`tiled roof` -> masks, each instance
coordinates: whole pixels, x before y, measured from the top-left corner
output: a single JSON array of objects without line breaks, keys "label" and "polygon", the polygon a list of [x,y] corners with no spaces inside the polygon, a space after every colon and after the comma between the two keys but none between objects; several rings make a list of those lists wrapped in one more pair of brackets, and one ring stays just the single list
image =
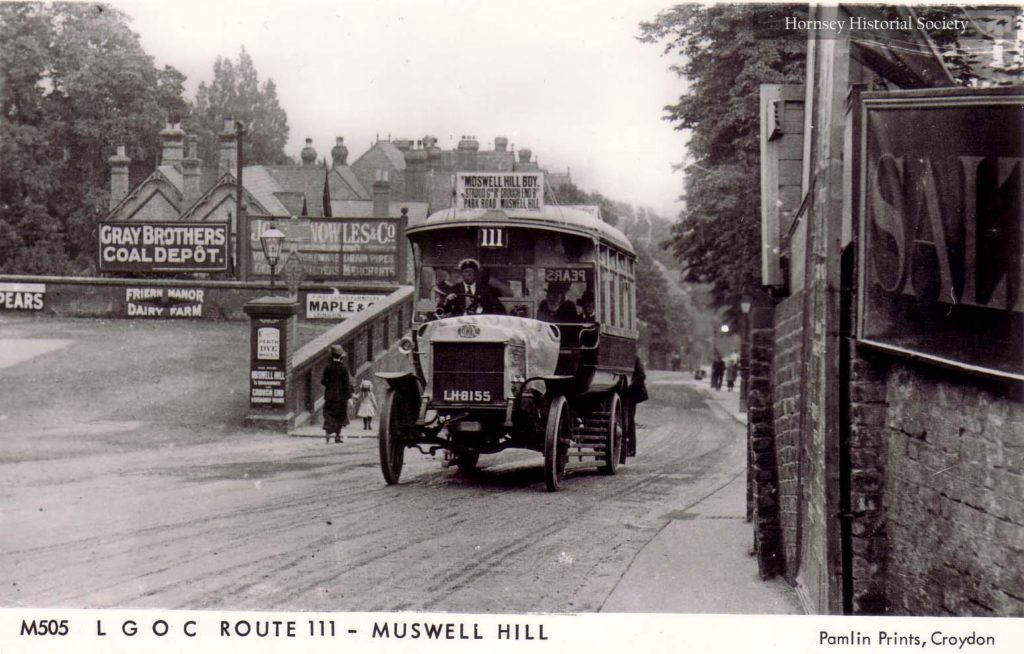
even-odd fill
[{"label": "tiled roof", "polygon": [[[115,219],[129,203],[137,199],[145,188],[152,183],[164,181],[171,185],[174,189],[174,197],[168,198],[176,207],[180,205],[183,199],[181,188],[181,176],[178,172],[176,187],[173,178],[168,177],[167,171],[160,170],[165,166],[160,166],[143,181],[135,187],[112,209],[108,213],[106,219],[111,220]],[[167,166],[172,172],[175,171],[173,167]]]},{"label": "tiled roof", "polygon": [[[323,217],[323,195],[326,173],[325,169],[318,166],[264,166],[271,176],[276,179],[280,187],[277,191],[282,191],[290,193],[299,193],[304,194],[309,217]],[[245,181],[243,172],[243,185]]]},{"label": "tiled roof", "polygon": [[405,159],[404,155],[394,144],[389,141],[379,141],[373,146],[380,150],[387,158],[397,171],[402,171],[405,169]]},{"label": "tiled roof", "polygon": [[[373,200],[331,200],[331,206],[332,218],[366,218],[373,217]],[[391,201],[389,205],[389,217],[397,217],[401,215],[401,209],[404,207],[408,209],[408,225],[414,225],[424,222],[427,216],[428,204],[424,202],[413,202]]]},{"label": "tiled roof", "polygon": [[274,194],[283,190],[275,177],[263,166],[248,166],[243,168],[243,185],[272,216],[288,216],[292,215]]},{"label": "tiled roof", "polygon": [[301,192],[289,191],[278,191],[273,194],[286,208],[291,215],[298,216],[302,215],[304,204],[307,204],[305,196]]},{"label": "tiled roof", "polygon": [[363,199],[370,199],[370,195],[349,166],[338,166],[331,169],[328,179],[330,190],[330,196],[331,200]]},{"label": "tiled roof", "polygon": [[[195,218],[205,203],[209,201],[218,187],[221,185],[235,187],[235,177],[230,173],[225,173],[213,184],[206,188],[200,198],[183,212],[182,211],[181,220],[187,220]],[[258,198],[246,187],[243,190],[243,201],[247,204],[249,215],[286,215],[281,213],[274,214],[269,210],[262,206]]]},{"label": "tiled roof", "polygon": [[176,166],[170,165],[161,165],[156,168],[177,190],[181,191],[183,188],[183,181],[182,174]]}]

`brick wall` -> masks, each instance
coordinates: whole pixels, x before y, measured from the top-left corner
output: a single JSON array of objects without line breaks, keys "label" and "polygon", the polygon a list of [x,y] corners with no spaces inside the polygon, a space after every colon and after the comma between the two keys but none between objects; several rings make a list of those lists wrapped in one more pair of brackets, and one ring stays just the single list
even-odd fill
[{"label": "brick wall", "polygon": [[748,451],[751,510],[751,518],[754,524],[754,541],[760,577],[765,578],[773,577],[783,572],[782,540],[779,509],[778,474],[772,400],[772,373],[774,344],[774,308],[768,307],[754,307],[749,315],[749,369],[747,385]]},{"label": "brick wall", "polygon": [[888,611],[885,589],[887,546],[886,522],[882,499],[885,476],[885,440],[886,402],[885,361],[877,356],[871,357],[869,352],[858,352],[851,344],[851,361],[849,371],[849,427],[846,433],[849,462],[851,576],[851,611],[855,614],[882,614]]},{"label": "brick wall", "polygon": [[[0,308],[0,315],[33,313],[50,316],[84,318],[133,318],[127,307],[126,289],[190,289],[202,292],[201,315],[194,319],[215,320],[246,320],[243,307],[254,298],[272,294],[268,281],[243,282],[231,281],[156,279],[140,279],[14,275],[0,275],[0,283],[42,285],[42,309],[29,310]],[[300,304],[299,319],[305,320],[307,293],[331,293],[335,292],[378,295],[382,298],[395,289],[395,285],[375,283],[335,285],[309,283],[301,285],[299,295]],[[281,294],[285,290],[278,284],[276,293]]]},{"label": "brick wall", "polygon": [[1009,389],[961,375],[895,361],[888,379],[885,465],[887,476],[881,499],[886,507],[888,544],[887,591],[891,612],[899,614],[1024,616],[1024,419],[1019,388]]},{"label": "brick wall", "polygon": [[803,362],[801,351],[803,340],[803,293],[799,293],[780,303],[776,308],[772,392],[776,455],[778,470],[779,501],[783,567],[787,580],[794,583],[797,568],[800,476],[800,399]]}]

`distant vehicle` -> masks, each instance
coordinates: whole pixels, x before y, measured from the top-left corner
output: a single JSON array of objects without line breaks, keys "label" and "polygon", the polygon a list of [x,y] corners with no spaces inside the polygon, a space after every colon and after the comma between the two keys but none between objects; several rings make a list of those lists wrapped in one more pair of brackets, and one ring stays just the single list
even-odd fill
[{"label": "distant vehicle", "polygon": [[479,456],[515,447],[543,452],[546,489],[559,489],[568,463],[595,465],[606,474],[615,474],[628,453],[635,453],[634,412],[629,390],[637,361],[638,324],[635,295],[635,253],[625,235],[580,208],[548,205],[531,211],[451,209],[434,213],[422,224],[406,230],[413,248],[418,296],[411,334],[399,346],[412,357],[413,372],[378,374],[390,384],[381,412],[379,439],[381,468],[387,484],[399,483],[405,448],[415,447],[427,453],[445,449],[463,471],[475,469]]}]

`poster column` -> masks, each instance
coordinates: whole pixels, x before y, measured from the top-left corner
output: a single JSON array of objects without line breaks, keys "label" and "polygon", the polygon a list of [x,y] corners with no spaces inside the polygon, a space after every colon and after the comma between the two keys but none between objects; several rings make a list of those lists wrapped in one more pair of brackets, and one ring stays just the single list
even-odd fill
[{"label": "poster column", "polygon": [[287,432],[295,415],[293,393],[290,388],[291,361],[296,341],[296,318],[299,308],[299,304],[289,297],[269,296],[256,299],[246,304],[244,310],[250,319],[249,411],[245,420],[245,426]]}]

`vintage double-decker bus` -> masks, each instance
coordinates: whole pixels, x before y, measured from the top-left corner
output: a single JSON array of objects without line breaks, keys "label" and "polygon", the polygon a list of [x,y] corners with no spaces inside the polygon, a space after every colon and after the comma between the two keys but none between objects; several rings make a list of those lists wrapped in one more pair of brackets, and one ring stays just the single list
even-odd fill
[{"label": "vintage double-decker bus", "polygon": [[449,209],[432,214],[424,223],[408,229],[416,270],[417,300],[411,335],[399,345],[412,358],[412,371],[378,374],[390,384],[381,412],[379,439],[381,469],[388,484],[399,483],[406,447],[433,454],[444,448],[462,470],[475,469],[479,456],[517,447],[543,452],[545,487],[553,492],[562,484],[567,465],[594,466],[611,475],[635,452],[634,396],[631,390],[638,364],[634,250],[624,235],[584,208],[548,205],[526,209]]}]

